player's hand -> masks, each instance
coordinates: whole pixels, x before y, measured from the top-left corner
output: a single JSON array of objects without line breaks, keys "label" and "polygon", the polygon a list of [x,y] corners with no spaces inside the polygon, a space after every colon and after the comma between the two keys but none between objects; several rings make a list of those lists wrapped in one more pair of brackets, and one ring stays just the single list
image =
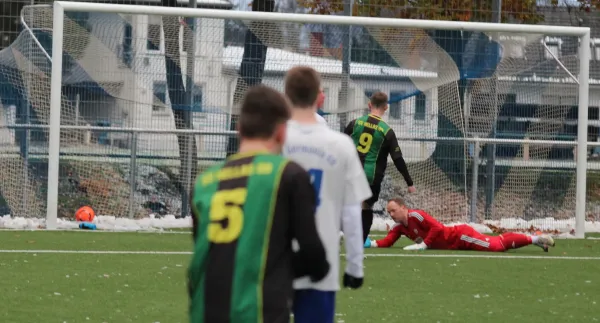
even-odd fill
[{"label": "player's hand", "polygon": [[367,238],[364,243],[364,248],[370,248],[371,246],[371,241],[367,236]]},{"label": "player's hand", "polygon": [[343,284],[345,288],[357,289],[361,287],[363,283],[363,277],[359,278],[352,276],[345,272],[343,280]]},{"label": "player's hand", "polygon": [[427,245],[424,243],[418,243],[420,244],[415,244],[404,247],[403,250],[411,251],[420,250],[425,250],[427,249]]},{"label": "player's hand", "polygon": [[410,186],[409,188],[408,186],[408,192],[410,193],[414,193],[416,192],[416,188],[414,186]]}]

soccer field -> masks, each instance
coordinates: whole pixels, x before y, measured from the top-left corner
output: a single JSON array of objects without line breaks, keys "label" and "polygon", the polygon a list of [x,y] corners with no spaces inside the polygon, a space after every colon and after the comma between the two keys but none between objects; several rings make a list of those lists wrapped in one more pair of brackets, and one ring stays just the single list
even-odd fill
[{"label": "soccer field", "polygon": [[[557,240],[557,247],[546,253],[533,246],[502,254],[428,251],[416,253],[403,252],[400,247],[408,243],[404,237],[394,249],[367,249],[365,286],[359,291],[343,291],[339,294],[336,321],[348,323],[377,322],[540,322],[592,322],[600,320],[600,240]],[[0,322],[125,322],[168,323],[187,322],[187,302],[185,273],[190,255],[192,238],[187,232],[153,233],[1,231],[0,236],[0,303],[3,309],[0,313]]]}]

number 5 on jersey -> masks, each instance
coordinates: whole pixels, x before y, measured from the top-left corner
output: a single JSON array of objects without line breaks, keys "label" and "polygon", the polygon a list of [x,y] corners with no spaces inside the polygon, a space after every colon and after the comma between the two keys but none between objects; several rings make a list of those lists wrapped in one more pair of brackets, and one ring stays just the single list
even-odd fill
[{"label": "number 5 on jersey", "polygon": [[371,147],[373,139],[373,136],[369,133],[362,133],[360,137],[359,138],[359,145],[357,146],[357,150],[361,153],[366,154],[368,153]]},{"label": "number 5 on jersey", "polygon": [[316,206],[318,207],[320,204],[320,196],[321,186],[322,182],[323,170],[319,169],[309,169],[308,172],[310,176],[311,184],[312,184],[316,194]]},{"label": "number 5 on jersey", "polygon": [[235,189],[219,191],[214,194],[211,201],[211,205],[209,213],[210,223],[208,227],[208,239],[213,243],[218,244],[229,243],[237,240],[242,231],[243,223],[243,210],[242,208],[247,196],[247,188],[237,188]]}]

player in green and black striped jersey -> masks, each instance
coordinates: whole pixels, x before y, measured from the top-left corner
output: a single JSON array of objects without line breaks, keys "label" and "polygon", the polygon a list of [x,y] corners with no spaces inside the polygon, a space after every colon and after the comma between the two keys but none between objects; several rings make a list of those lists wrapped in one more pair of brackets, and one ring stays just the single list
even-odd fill
[{"label": "player in green and black striped jersey", "polygon": [[388,95],[382,92],[376,92],[370,99],[369,105],[370,114],[356,119],[350,122],[345,129],[345,133],[352,137],[369,182],[373,195],[367,200],[363,204],[362,216],[363,220],[363,242],[368,237],[373,220],[373,212],[372,207],[377,201],[381,190],[381,186],[387,165],[387,156],[390,155],[397,169],[402,175],[411,193],[416,191],[410,176],[395,134],[391,127],[381,119],[388,107]]},{"label": "player in green and black striped jersey", "polygon": [[[192,195],[194,254],[188,271],[191,323],[241,323],[245,322],[284,323],[289,322],[293,292],[292,283],[294,278],[308,276],[314,281],[319,281],[327,275],[329,268],[324,248],[318,234],[315,223],[316,197],[308,175],[301,166],[284,158],[280,155],[286,132],[286,123],[291,115],[286,99],[278,92],[263,85],[249,90],[242,104],[239,127],[241,140],[239,153],[228,158],[224,163],[212,167],[198,176]],[[297,239],[300,251],[292,252],[292,239]]]}]

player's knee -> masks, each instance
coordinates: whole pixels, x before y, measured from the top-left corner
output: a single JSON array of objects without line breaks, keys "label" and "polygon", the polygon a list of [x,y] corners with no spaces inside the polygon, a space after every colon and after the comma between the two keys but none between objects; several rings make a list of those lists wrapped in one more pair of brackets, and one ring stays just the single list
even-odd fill
[{"label": "player's knee", "polygon": [[502,241],[501,237],[496,241],[492,241],[488,249],[492,252],[503,252],[507,250]]}]

